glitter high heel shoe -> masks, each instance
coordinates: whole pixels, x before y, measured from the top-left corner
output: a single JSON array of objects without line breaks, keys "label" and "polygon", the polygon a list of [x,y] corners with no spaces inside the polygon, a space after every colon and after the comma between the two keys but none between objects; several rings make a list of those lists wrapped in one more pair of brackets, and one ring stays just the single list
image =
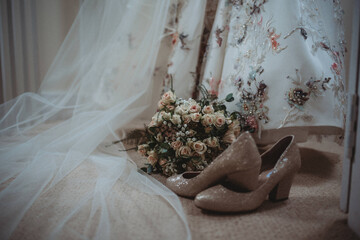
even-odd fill
[{"label": "glitter high heel shoe", "polygon": [[180,196],[189,197],[195,197],[198,193],[219,182],[227,179],[230,182],[238,187],[249,190],[256,189],[258,185],[258,176],[261,164],[261,158],[255,143],[249,132],[245,132],[238,137],[235,141],[206,168],[201,172],[186,172],[182,174],[173,176],[168,178],[166,184],[173,191]]},{"label": "glitter high heel shoe", "polygon": [[265,152],[261,155],[262,161],[262,170],[259,179],[260,184],[258,188],[253,191],[248,192],[242,191],[234,191],[222,185],[217,185],[207,189],[197,195],[195,199],[195,205],[201,209],[220,212],[233,212],[250,211],[259,207],[269,195],[269,199],[273,201],[284,200],[288,198],[294,176],[301,166],[301,161],[298,147],[297,146],[294,141],[294,136],[287,136],[280,140],[270,149]]}]

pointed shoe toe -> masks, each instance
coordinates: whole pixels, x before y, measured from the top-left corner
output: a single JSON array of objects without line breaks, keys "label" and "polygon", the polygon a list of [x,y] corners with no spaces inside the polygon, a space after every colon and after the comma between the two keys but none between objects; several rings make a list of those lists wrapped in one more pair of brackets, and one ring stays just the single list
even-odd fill
[{"label": "pointed shoe toe", "polygon": [[270,200],[275,201],[284,200],[288,198],[294,176],[301,166],[301,161],[298,146],[295,144],[293,136],[287,136],[280,140],[271,148],[261,155],[262,161],[262,166],[261,173],[259,176],[259,187],[252,191],[239,191],[228,188],[220,184],[207,189],[199,193],[195,199],[195,205],[200,208],[206,210],[220,212],[238,212],[251,211],[261,206],[268,196]]},{"label": "pointed shoe toe", "polygon": [[201,172],[186,172],[182,174],[169,177],[166,182],[167,187],[180,196],[187,197],[195,197],[200,192],[222,181],[226,180],[244,189],[252,190],[257,188],[258,184],[258,176],[261,164],[261,159],[255,142],[250,133],[246,132],[238,137],[226,150],[222,153],[207,167]]},{"label": "pointed shoe toe", "polygon": [[189,179],[191,179],[197,176],[202,172],[199,171],[189,171],[181,174],[172,176],[166,179],[166,186],[176,193],[177,194],[184,197],[195,197],[198,192],[199,191],[196,186],[193,186],[193,184],[197,184],[193,181],[189,181]]}]

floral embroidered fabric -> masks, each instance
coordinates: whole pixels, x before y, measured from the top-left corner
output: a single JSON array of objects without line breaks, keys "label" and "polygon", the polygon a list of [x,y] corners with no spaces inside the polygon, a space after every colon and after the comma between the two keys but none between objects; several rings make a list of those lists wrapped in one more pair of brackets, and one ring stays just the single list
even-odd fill
[{"label": "floral embroidered fabric", "polygon": [[270,0],[221,0],[217,1],[180,1],[178,5],[173,5],[173,11],[178,13],[170,25],[172,30],[167,39],[168,48],[167,63],[158,66],[163,69],[163,75],[157,77],[167,79],[162,83],[165,90],[170,88],[168,79],[172,74],[177,96],[198,98],[197,86],[202,83],[210,92],[223,98],[230,92],[234,93],[235,101],[227,106],[230,110],[242,112],[241,125],[245,130],[253,131],[292,126],[333,126],[343,128],[345,105],[344,82],[344,64],[345,44],[342,22],[343,12],[338,1],[329,1],[302,0],[292,1]]}]

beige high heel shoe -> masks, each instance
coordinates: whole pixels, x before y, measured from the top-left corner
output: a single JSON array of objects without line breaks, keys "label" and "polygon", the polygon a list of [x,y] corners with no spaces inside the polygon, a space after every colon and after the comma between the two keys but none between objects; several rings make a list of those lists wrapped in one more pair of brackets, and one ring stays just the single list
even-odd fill
[{"label": "beige high heel shoe", "polygon": [[195,199],[195,205],[201,209],[220,212],[233,212],[250,211],[259,207],[269,195],[269,199],[274,201],[283,200],[288,198],[294,176],[301,166],[301,161],[298,147],[297,146],[294,141],[294,136],[287,136],[280,140],[270,149],[263,153],[261,157],[263,162],[262,171],[259,177],[260,186],[253,191],[248,192],[242,191],[234,191],[222,185],[217,185],[207,189],[197,195]]},{"label": "beige high heel shoe", "polygon": [[206,168],[201,172],[186,172],[182,174],[169,177],[166,182],[166,186],[172,190],[178,195],[186,197],[195,197],[198,193],[219,182],[227,179],[229,181],[233,184],[243,189],[252,190],[256,189],[258,185],[258,176],[261,164],[261,158],[254,140],[248,132],[245,132],[238,137],[235,141]]}]

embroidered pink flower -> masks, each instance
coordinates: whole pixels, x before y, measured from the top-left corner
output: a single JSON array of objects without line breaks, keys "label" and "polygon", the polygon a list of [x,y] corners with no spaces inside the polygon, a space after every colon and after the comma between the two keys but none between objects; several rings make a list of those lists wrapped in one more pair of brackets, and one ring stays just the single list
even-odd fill
[{"label": "embroidered pink flower", "polygon": [[209,93],[214,95],[218,96],[219,84],[220,86],[221,80],[217,80],[213,78],[211,78],[209,82],[210,88]]},{"label": "embroidered pink flower", "polygon": [[338,64],[334,62],[331,66],[333,70],[334,70],[337,75],[340,75],[340,71],[338,67]]},{"label": "embroidered pink flower", "polygon": [[246,120],[247,125],[248,125],[252,128],[256,130],[258,129],[258,126],[257,121],[255,116],[248,116]]}]

